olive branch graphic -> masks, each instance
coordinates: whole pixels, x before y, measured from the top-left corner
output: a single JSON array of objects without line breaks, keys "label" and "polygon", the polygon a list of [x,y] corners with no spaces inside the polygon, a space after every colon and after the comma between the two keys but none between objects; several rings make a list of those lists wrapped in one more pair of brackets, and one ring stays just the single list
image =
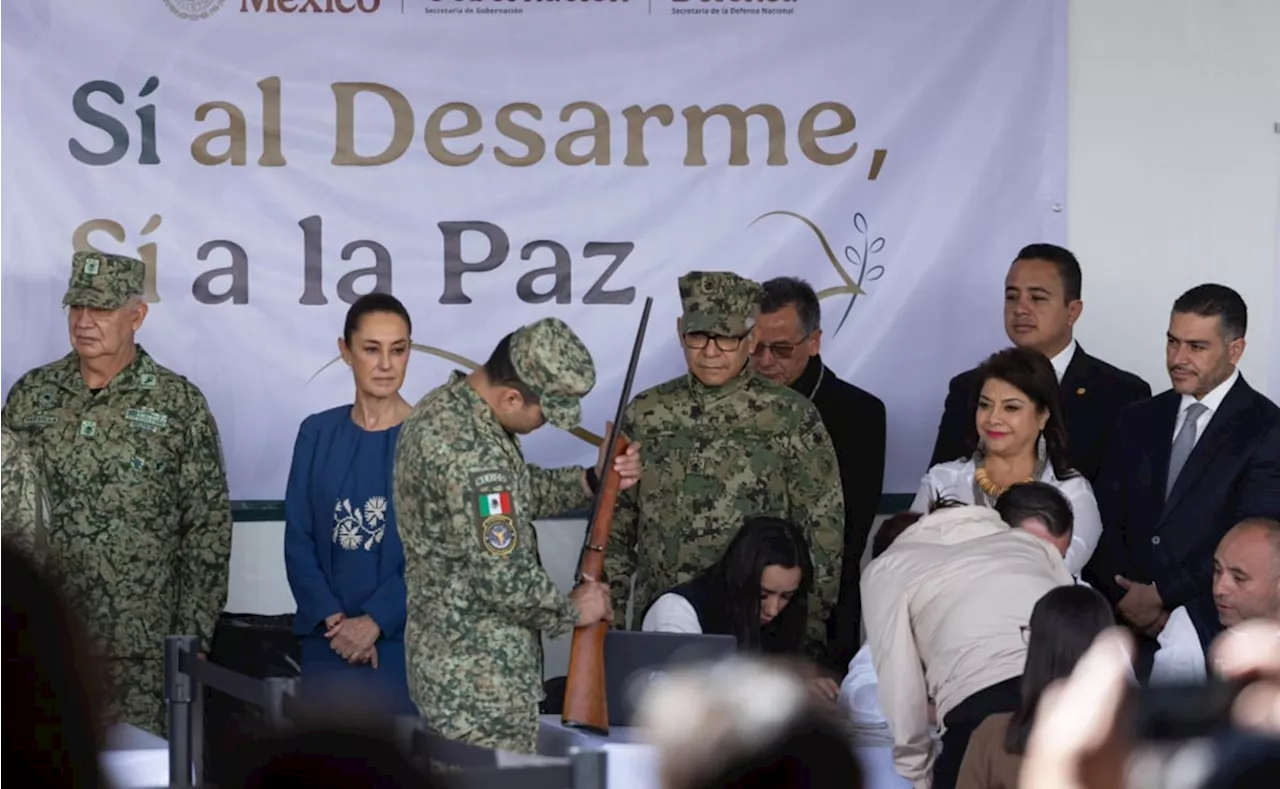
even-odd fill
[{"label": "olive branch graphic", "polygon": [[878,281],[886,271],[882,265],[868,266],[871,257],[884,249],[886,242],[883,237],[872,238],[869,232],[867,220],[861,212],[855,213],[853,219],[854,228],[862,238],[861,247],[849,244],[843,249],[845,258],[857,271],[856,279],[841,263],[824,233],[813,221],[798,213],[786,210],[776,210],[764,213],[749,223],[748,227],[769,216],[787,216],[800,221],[815,234],[829,262],[843,281],[843,285],[826,288],[816,293],[820,301],[834,296],[849,295],[850,299],[845,311],[833,335],[838,334],[850,314],[854,304],[860,295],[867,295],[862,283]]}]

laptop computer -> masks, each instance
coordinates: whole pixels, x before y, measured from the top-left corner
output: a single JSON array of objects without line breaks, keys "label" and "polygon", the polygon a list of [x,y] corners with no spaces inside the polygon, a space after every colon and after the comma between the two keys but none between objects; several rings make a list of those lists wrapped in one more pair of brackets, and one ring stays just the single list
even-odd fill
[{"label": "laptop computer", "polygon": [[729,635],[718,635],[609,630],[604,640],[604,660],[609,726],[631,726],[640,699],[649,685],[663,677],[666,671],[695,664],[713,662],[729,657],[737,652],[736,638]]}]

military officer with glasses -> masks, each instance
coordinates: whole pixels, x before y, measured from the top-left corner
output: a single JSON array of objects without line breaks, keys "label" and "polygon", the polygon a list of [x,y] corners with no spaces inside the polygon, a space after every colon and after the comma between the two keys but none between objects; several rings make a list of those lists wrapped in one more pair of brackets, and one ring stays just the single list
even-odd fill
[{"label": "military officer with glasses", "polygon": [[806,651],[817,658],[825,651],[828,618],[837,599],[843,547],[844,504],[835,450],[817,409],[805,396],[755,374],[749,362],[762,286],[735,273],[694,271],[678,279],[683,312],[676,325],[689,372],[639,394],[627,407],[623,431],[646,447],[646,463],[639,484],[620,495],[606,558],[606,573],[613,589],[615,610],[624,611],[634,577],[633,621],[638,626],[650,604],[660,595],[715,563],[747,517],[765,515],[788,520],[804,528],[811,546],[815,577]]},{"label": "military officer with glasses", "polygon": [[822,335],[820,302],[813,288],[804,280],[792,277],[777,277],[762,284],[763,294],[754,334],[756,341],[751,360],[757,373],[808,398],[815,405],[835,447],[844,499],[843,558],[839,599],[827,629],[830,635],[828,666],[843,677],[861,642],[861,600],[859,587],[861,562],[879,507],[884,481],[887,435],[886,404],[875,395],[842,379],[825,364],[820,354]]}]

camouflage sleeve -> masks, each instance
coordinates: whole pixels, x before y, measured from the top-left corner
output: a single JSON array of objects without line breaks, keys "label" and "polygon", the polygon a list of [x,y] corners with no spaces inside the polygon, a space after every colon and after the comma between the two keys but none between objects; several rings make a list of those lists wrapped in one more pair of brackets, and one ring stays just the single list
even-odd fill
[{"label": "camouflage sleeve", "polygon": [[35,456],[8,427],[4,425],[0,487],[3,499],[0,503],[3,521],[0,531],[6,541],[10,541],[33,558],[38,558],[42,551],[45,541],[49,507],[46,491]]},{"label": "camouflage sleeve", "polygon": [[810,406],[806,409],[800,425],[792,433],[792,453],[785,470],[792,520],[805,529],[810,544],[814,569],[814,609],[810,616],[809,639],[823,644],[827,641],[826,622],[838,597],[842,565],[844,514],[844,504],[840,474],[834,447],[816,409]]},{"label": "camouflage sleeve", "polygon": [[[640,482],[631,488],[619,493],[605,556],[605,573],[611,588],[611,594],[616,623],[624,623],[625,613],[631,590],[631,578],[637,566],[636,548],[639,508],[639,493],[644,481],[643,472]],[[623,423],[633,440],[638,440],[635,419],[636,408],[634,399],[624,413]],[[642,464],[644,449],[642,445]]]},{"label": "camouflage sleeve", "polygon": [[7,428],[16,432],[20,432],[20,425],[15,423],[20,421],[31,407],[32,401],[28,394],[28,386],[29,374],[24,374],[11,387],[3,405],[0,409],[0,424]]},{"label": "camouflage sleeve", "polygon": [[501,468],[486,469],[470,467],[463,463],[430,464],[426,485],[440,501],[450,502],[447,512],[439,512],[445,531],[437,535],[433,550],[444,552],[459,574],[465,574],[480,600],[498,614],[555,638],[572,630],[577,620],[577,607],[555,585],[542,565],[532,535],[523,531],[530,528],[531,519],[518,511],[496,518],[482,518],[479,508],[479,491],[472,482],[480,476],[504,474]]},{"label": "camouflage sleeve", "polygon": [[582,487],[581,478],[583,467],[568,467],[552,469],[545,469],[533,464],[527,464],[532,482],[533,511],[529,517],[534,520],[553,517],[577,509],[590,503]]},{"label": "camouflage sleeve", "polygon": [[220,441],[215,421],[203,396],[198,396],[197,404],[188,420],[179,476],[178,503],[181,528],[181,538],[176,560],[175,577],[178,581],[179,620],[184,633],[195,635],[200,639],[201,649],[207,651],[210,647],[215,623],[226,605],[232,532],[232,521],[226,475]]}]

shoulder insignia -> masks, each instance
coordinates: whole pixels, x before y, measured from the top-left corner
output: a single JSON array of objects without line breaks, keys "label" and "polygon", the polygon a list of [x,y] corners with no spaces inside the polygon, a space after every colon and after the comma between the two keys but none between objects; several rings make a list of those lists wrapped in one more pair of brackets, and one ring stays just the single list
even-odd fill
[{"label": "shoulder insignia", "polygon": [[516,546],[517,540],[517,533],[512,519],[505,515],[493,515],[484,519],[482,523],[483,541],[484,547],[492,554],[501,556],[510,554]]},{"label": "shoulder insignia", "polygon": [[43,390],[37,396],[37,403],[42,408],[50,408],[54,402],[54,397],[52,392],[48,390]]},{"label": "shoulder insignia", "polygon": [[514,476],[510,471],[500,468],[489,468],[470,473],[471,487],[481,543],[489,553],[500,556],[508,555],[515,549],[518,540],[513,493]]},{"label": "shoulder insignia", "polygon": [[139,376],[139,385],[143,388],[155,388],[157,384],[157,376],[153,373],[141,373]]}]

